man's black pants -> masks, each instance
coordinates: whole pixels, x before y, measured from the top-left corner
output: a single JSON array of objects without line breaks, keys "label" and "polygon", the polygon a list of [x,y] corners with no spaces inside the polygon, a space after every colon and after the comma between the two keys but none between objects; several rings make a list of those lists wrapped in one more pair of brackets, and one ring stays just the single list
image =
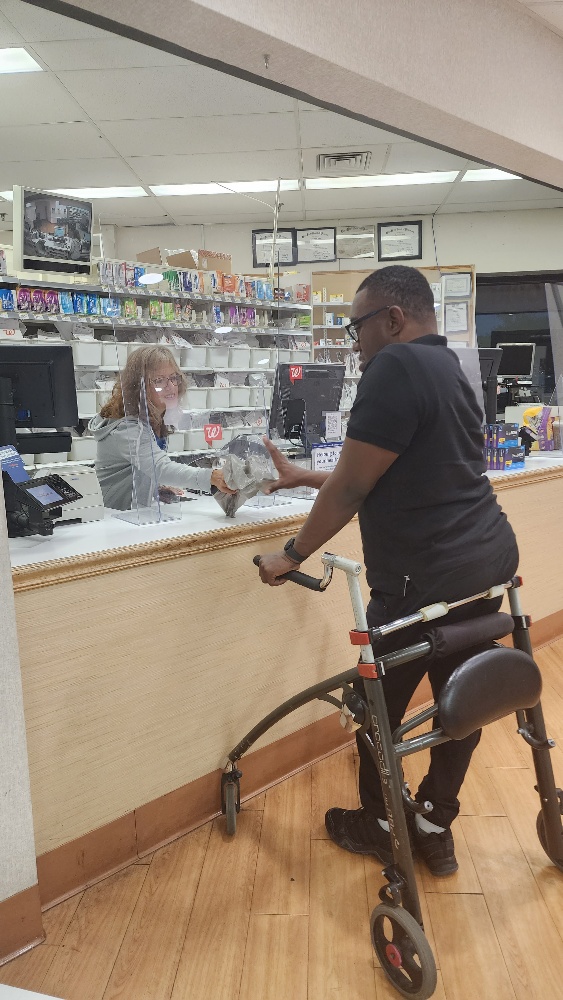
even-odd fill
[{"label": "man's black pants", "polygon": [[[509,581],[517,571],[518,553],[515,547],[499,559],[471,573],[457,572],[444,577],[437,583],[419,590],[409,581],[404,595],[396,596],[374,590],[367,610],[368,625],[375,627],[412,613],[437,601],[452,602],[487,590],[492,586]],[[432,747],[430,768],[415,796],[419,802],[431,801],[434,809],[427,817],[430,822],[448,828],[459,813],[458,794],[481,734],[479,730],[462,740],[445,742]],[[417,661],[393,668],[382,680],[392,732],[400,725],[411,698],[424,675],[428,674],[435,701],[443,685],[457,666],[475,652],[490,647],[489,643],[453,655],[430,665]],[[500,598],[475,602],[453,610],[446,618],[433,623],[422,623],[388,636],[374,647],[376,655],[407,646],[420,640],[421,635],[434,625],[449,624],[498,611],[502,602]],[[371,814],[382,819],[386,818],[381,786],[377,769],[363,740],[357,738],[360,759],[359,790],[361,805]],[[353,686],[364,696],[363,680],[359,679]]]}]

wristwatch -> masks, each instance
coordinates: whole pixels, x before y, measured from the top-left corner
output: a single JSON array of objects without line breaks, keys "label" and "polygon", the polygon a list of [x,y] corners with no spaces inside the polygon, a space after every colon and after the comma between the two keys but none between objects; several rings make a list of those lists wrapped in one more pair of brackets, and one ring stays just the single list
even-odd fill
[{"label": "wristwatch", "polygon": [[300,564],[306,560],[306,557],[301,555],[294,547],[295,538],[291,538],[284,546],[284,551],[289,558],[293,561]]}]

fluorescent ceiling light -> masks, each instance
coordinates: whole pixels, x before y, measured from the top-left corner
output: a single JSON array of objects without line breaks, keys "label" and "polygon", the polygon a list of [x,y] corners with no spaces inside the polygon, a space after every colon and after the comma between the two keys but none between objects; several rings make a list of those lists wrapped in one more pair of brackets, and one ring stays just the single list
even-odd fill
[{"label": "fluorescent ceiling light", "polygon": [[70,189],[50,189],[52,193],[72,197],[88,199],[92,199],[133,198],[148,197],[147,192],[141,187],[117,187],[98,187]]},{"label": "fluorescent ceiling light", "polygon": [[461,182],[478,182],[504,180],[517,179],[522,179],[521,177],[501,170],[496,168],[481,168],[477,169],[468,170],[461,179]]},{"label": "fluorescent ceiling light", "polygon": [[383,186],[402,186],[452,183],[457,178],[459,171],[441,171],[417,173],[385,174],[355,176],[306,178],[305,187],[310,190],[376,187]]},{"label": "fluorescent ceiling light", "polygon": [[[223,182],[178,184],[149,185],[151,192],[158,197],[229,194],[234,193],[246,194],[272,192],[276,193],[278,180],[267,180],[265,181],[227,181]],[[299,180],[281,180],[280,185],[281,191],[295,191],[299,189]]]},{"label": "fluorescent ceiling light", "polygon": [[42,71],[42,68],[28,52],[25,48],[12,48],[0,48],[0,73],[4,74]]}]

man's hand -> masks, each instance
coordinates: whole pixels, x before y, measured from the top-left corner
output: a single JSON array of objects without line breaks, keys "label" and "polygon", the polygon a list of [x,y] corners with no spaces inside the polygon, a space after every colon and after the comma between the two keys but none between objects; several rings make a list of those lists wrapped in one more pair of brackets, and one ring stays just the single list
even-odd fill
[{"label": "man's hand", "polygon": [[259,569],[259,574],[262,582],[271,586],[279,586],[289,582],[281,577],[293,570],[299,570],[299,564],[290,559],[283,551],[271,554],[265,555],[260,558]]},{"label": "man's hand", "polygon": [[300,474],[304,471],[293,464],[274,446],[269,438],[264,436],[263,441],[271,457],[280,478],[264,489],[264,493],[270,494],[280,489],[293,489],[303,484]]},{"label": "man's hand", "polygon": [[271,457],[278,474],[279,478],[263,489],[264,494],[270,494],[280,489],[294,489],[301,486],[307,486],[319,490],[328,477],[328,473],[313,472],[302,468],[291,462],[276,448],[268,437],[264,436],[263,441]]}]

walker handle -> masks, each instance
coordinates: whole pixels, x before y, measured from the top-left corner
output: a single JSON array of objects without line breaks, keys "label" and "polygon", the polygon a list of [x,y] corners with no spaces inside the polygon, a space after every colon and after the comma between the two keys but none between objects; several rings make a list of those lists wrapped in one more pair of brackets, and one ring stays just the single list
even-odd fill
[{"label": "walker handle", "polygon": [[[328,584],[324,579],[318,579],[300,571],[296,570],[284,574],[282,578],[297,584],[308,589],[318,592],[323,592]],[[255,555],[253,560],[254,565],[259,566],[261,555]]]}]

